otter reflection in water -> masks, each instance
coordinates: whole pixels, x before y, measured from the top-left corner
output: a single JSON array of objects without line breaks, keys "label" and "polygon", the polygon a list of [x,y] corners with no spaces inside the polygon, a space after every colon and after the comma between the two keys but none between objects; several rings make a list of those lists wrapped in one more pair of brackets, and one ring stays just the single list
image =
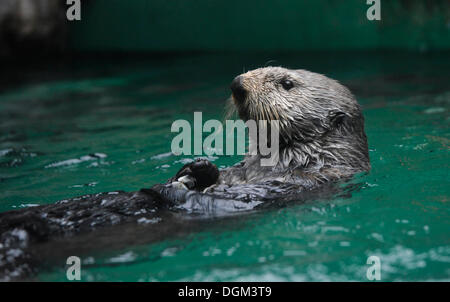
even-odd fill
[{"label": "otter reflection in water", "polygon": [[[364,119],[359,105],[349,90],[336,81],[319,74],[303,70],[291,70],[278,67],[268,67],[250,71],[235,78],[231,85],[233,109],[243,121],[279,120],[279,161],[273,166],[261,165],[262,156],[258,153],[246,156],[242,162],[221,171],[209,161],[200,159],[186,165],[168,182],[135,192],[113,192],[90,195],[27,209],[0,213],[0,261],[0,279],[5,280],[29,274],[34,271],[29,250],[32,243],[48,241],[53,238],[90,231],[98,227],[116,225],[131,221],[140,224],[173,226],[180,216],[170,214],[182,211],[216,215],[223,215],[293,201],[299,201],[336,192],[334,184],[347,179],[356,173],[368,171],[370,167],[367,142],[364,130]],[[20,252],[10,253],[13,249]]]}]

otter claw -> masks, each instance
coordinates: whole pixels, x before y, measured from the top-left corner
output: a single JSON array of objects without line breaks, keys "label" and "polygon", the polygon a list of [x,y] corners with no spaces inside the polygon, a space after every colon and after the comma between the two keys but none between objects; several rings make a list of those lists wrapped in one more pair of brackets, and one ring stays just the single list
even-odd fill
[{"label": "otter claw", "polygon": [[193,189],[195,187],[196,181],[193,177],[189,175],[185,175],[177,179],[177,181],[183,184],[189,189]]},{"label": "otter claw", "polygon": [[181,182],[176,181],[171,183],[172,187],[172,188],[177,189],[185,190],[189,190],[191,188],[189,188],[182,182]]}]

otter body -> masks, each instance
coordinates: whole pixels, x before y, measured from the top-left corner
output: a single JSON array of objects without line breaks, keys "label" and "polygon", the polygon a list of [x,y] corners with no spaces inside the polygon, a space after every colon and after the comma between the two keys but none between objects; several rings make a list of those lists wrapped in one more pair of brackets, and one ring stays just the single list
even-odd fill
[{"label": "otter body", "polygon": [[233,109],[243,121],[279,120],[279,160],[272,166],[261,166],[261,153],[246,156],[242,162],[220,171],[210,161],[199,159],[186,165],[166,183],[136,192],[113,192],[90,195],[27,209],[0,213],[0,281],[26,277],[36,272],[36,258],[32,247],[52,239],[87,232],[100,227],[134,223],[148,225],[148,232],[157,235],[162,230],[177,224],[181,216],[177,215],[181,210],[217,216],[295,201],[333,196],[339,189],[335,184],[359,172],[370,170],[367,141],[364,129],[364,119],[358,103],[349,90],[337,82],[322,75],[303,70],[291,70],[278,67],[268,67],[250,71],[235,78],[231,84]]},{"label": "otter body", "polygon": [[280,140],[279,161],[272,167],[260,167],[260,155],[246,157],[240,166],[222,171],[219,183],[232,184],[237,180],[234,176],[237,169],[244,169],[244,172],[238,172],[241,178],[238,182],[251,183],[274,179],[284,182],[294,183],[308,181],[317,184],[350,176],[358,172],[370,170],[367,140],[364,130],[364,119],[359,104],[348,89],[336,81],[322,75],[304,70],[293,70],[277,67],[268,67],[250,71],[234,79],[232,86],[235,109],[243,120],[278,120],[280,124]]},{"label": "otter body", "polygon": [[190,170],[191,174],[183,172],[182,177],[173,179],[162,189],[160,185],[154,188],[169,199],[184,202],[190,198],[198,201],[224,197],[234,200],[266,200],[268,196],[275,198],[263,188],[279,187],[281,183],[287,189],[278,191],[277,198],[291,197],[295,199],[304,191],[316,188],[326,183],[348,178],[356,173],[370,171],[367,139],[364,129],[364,118],[358,103],[350,91],[338,82],[323,75],[303,70],[292,70],[279,67],[267,67],[250,71],[235,78],[231,84],[233,109],[242,120],[266,121],[279,120],[279,160],[272,166],[262,166],[260,160],[264,157],[260,154],[246,156],[243,161],[232,167],[220,171],[218,177],[211,167],[211,182],[206,184],[202,181],[202,195],[190,193],[184,196],[179,181],[189,180],[190,185],[185,189],[194,189],[196,165],[206,171],[206,167],[211,164],[205,161],[185,166],[182,170]]}]

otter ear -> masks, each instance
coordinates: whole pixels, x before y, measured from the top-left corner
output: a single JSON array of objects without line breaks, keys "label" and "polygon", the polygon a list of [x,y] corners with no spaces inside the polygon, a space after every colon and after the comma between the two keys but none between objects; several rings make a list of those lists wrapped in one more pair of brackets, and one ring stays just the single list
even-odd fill
[{"label": "otter ear", "polygon": [[328,118],[330,125],[331,128],[335,128],[342,124],[348,115],[345,113],[341,111],[337,110],[331,110],[329,113]]}]

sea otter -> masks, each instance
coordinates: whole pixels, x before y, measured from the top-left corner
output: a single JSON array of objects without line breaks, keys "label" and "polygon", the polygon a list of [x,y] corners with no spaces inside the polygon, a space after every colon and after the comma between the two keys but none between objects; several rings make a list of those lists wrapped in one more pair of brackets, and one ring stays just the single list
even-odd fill
[{"label": "sea otter", "polygon": [[[179,211],[218,215],[240,212],[272,205],[332,195],[338,190],[334,184],[349,178],[356,173],[368,171],[370,167],[367,140],[364,130],[364,119],[357,101],[347,88],[326,76],[304,70],[292,70],[279,67],[267,67],[250,71],[236,77],[231,84],[232,95],[231,100],[234,109],[242,120],[279,120],[279,161],[272,166],[261,166],[261,154],[246,156],[243,161],[231,167],[219,171],[215,165],[204,159],[198,159],[182,167],[177,174],[165,183],[135,192],[112,192],[89,195],[31,208],[0,213],[0,281],[28,276],[36,271],[33,244],[47,242],[54,238],[88,232],[99,227],[123,224],[127,222],[152,226],[145,236],[149,241],[163,234],[162,230],[168,233],[181,229]],[[115,228],[117,238],[121,238],[122,230]]]},{"label": "sea otter", "polygon": [[[274,166],[261,166],[261,154],[247,155],[243,161],[232,167],[220,171],[211,163],[205,160],[198,160],[185,166],[166,185],[157,185],[152,188],[170,200],[175,200],[179,203],[189,202],[189,207],[199,209],[212,207],[211,203],[218,199],[226,199],[236,201],[261,201],[277,198],[297,198],[302,192],[316,188],[326,183],[348,178],[356,173],[370,170],[367,139],[364,129],[364,118],[358,103],[350,91],[338,82],[323,75],[304,70],[294,70],[278,67],[266,67],[247,72],[236,77],[231,84],[233,108],[242,120],[279,120],[279,160]],[[202,191],[194,194],[193,190]]]}]

